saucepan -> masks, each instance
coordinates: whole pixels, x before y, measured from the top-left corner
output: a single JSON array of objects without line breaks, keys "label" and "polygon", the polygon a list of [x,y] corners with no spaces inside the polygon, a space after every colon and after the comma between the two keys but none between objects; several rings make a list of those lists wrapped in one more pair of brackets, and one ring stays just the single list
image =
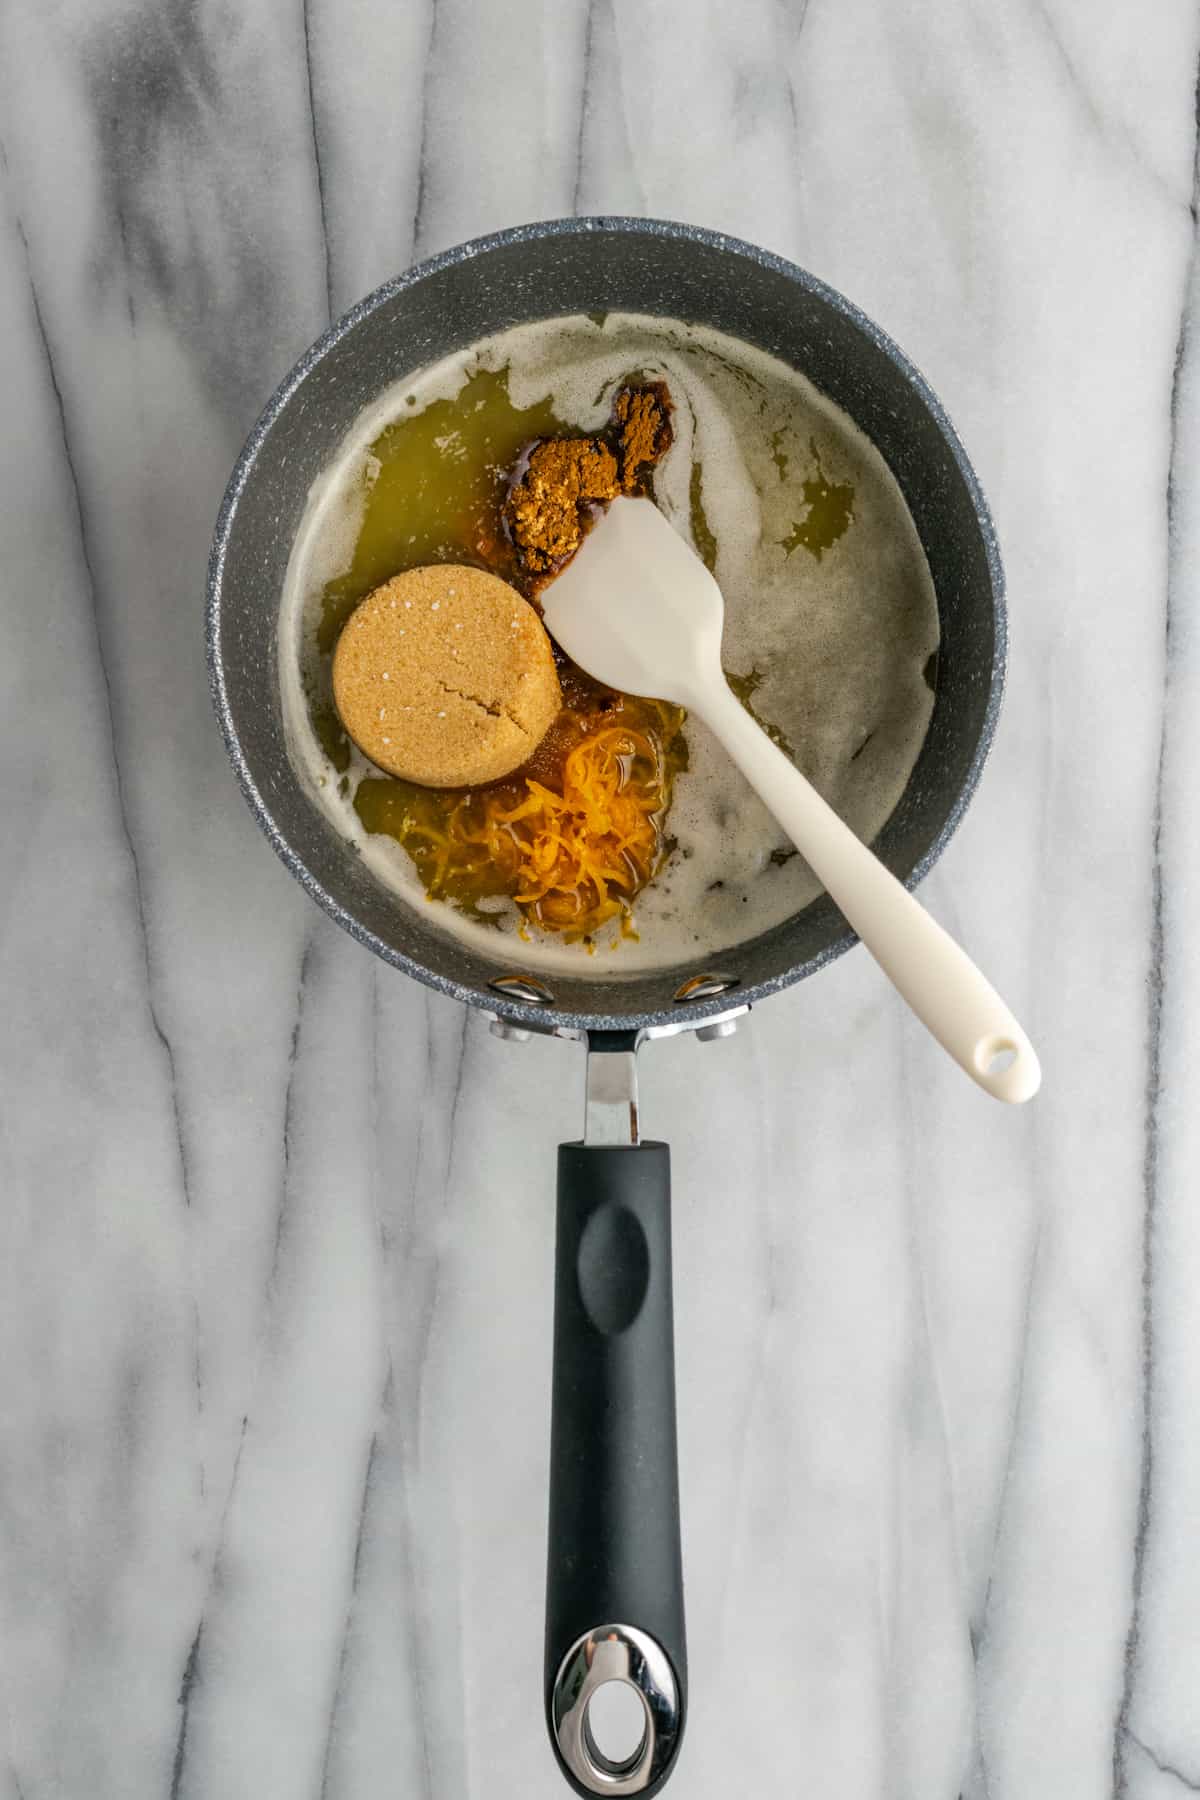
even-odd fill
[{"label": "saucepan", "polygon": [[[971,799],[994,732],[1004,678],[1006,637],[1001,564],[980,484],[940,403],[902,352],[854,306],[802,269],[751,245],[693,227],[652,220],[595,218],[526,225],[453,248],[391,281],[343,316],[298,363],[271,398],[238,460],[220,511],[208,580],[208,644],[215,707],[242,790],[268,839],[314,900],[359,942],[412,978],[490,1014],[496,1035],[516,1041],[538,1032],[585,1042],[588,1060],[584,1138],[559,1149],[544,1701],[551,1742],[565,1776],[580,1794],[651,1794],[669,1777],[680,1749],[688,1703],[676,1451],[668,1147],[640,1137],[634,1056],[645,1041],[692,1030],[703,1039],[728,1035],[752,1006],[824,967],[856,941],[826,896],[762,935],[704,963],[617,977],[601,962],[545,981],[448,935],[378,880],[318,806],[288,754],[280,696],[276,626],[286,564],[309,489],[363,408],[402,377],[504,328],[558,315],[612,310],[657,315],[718,328],[795,366],[849,415],[883,455],[907,500],[936,587],[941,639],[931,726],[905,792],[874,847],[898,878],[914,887],[941,854]],[[642,1708],[641,1739],[618,1758],[598,1744],[589,1709],[600,1686],[622,1682]]]}]

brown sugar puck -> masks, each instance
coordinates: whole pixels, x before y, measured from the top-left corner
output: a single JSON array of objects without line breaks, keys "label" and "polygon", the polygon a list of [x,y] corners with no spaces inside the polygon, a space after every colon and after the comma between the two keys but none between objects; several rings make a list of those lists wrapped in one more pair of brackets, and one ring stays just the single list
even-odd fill
[{"label": "brown sugar puck", "polygon": [[337,643],[332,670],[335,705],[347,732],[367,758],[390,774],[430,787],[474,787],[508,775],[531,756],[561,709],[561,693],[550,640],[537,613],[507,582],[469,565],[436,565],[407,570],[371,593],[352,614]]}]

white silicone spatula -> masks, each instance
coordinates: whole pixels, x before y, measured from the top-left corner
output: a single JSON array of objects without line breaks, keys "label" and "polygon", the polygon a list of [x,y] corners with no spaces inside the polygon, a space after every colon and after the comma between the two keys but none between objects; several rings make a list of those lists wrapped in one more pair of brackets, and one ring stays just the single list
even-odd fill
[{"label": "white silicone spatula", "polygon": [[974,1081],[998,1099],[1018,1104],[1031,1098],[1040,1086],[1040,1064],[1030,1040],[1006,1005],[962,950],[842,821],[748,714],[726,684],[720,658],[724,608],[720,589],[700,559],[649,500],[621,498],[590,531],[577,555],[542,595],[547,628],[578,664],[596,678],[633,694],[664,698],[686,707],[709,727],[797,846],[844,916],[917,1016]]}]

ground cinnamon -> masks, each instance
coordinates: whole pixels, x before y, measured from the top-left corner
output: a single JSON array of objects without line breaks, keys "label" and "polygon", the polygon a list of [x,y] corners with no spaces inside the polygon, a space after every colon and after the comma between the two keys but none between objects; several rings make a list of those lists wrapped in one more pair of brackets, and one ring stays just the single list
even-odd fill
[{"label": "ground cinnamon", "polygon": [[523,474],[512,488],[505,505],[505,520],[522,565],[529,571],[539,575],[556,568],[579,547],[586,507],[609,501],[620,491],[617,460],[603,441],[588,439],[553,439],[540,441],[530,450]]},{"label": "ground cinnamon", "polygon": [[585,533],[606,505],[619,495],[643,493],[654,470],[672,443],[671,398],[665,381],[626,386],[616,394],[609,428],[598,436],[539,440],[525,453],[515,472],[504,507],[504,523],[529,587],[541,586],[574,555]]},{"label": "ground cinnamon", "polygon": [[653,469],[666,453],[673,439],[671,420],[672,405],[666,382],[657,382],[638,387],[627,387],[619,392],[614,402],[614,419],[620,431],[621,485],[624,494],[640,493]]}]

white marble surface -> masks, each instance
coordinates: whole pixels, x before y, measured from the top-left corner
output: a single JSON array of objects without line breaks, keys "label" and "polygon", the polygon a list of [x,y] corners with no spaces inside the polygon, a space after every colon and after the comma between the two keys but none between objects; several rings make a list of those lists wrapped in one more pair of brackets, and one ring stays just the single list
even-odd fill
[{"label": "white marble surface", "polygon": [[229,775],[204,688],[200,609],[208,536],[228,467],[266,392],[334,312],[414,258],[490,227],[578,210],[659,213],[734,231],[796,258],[855,298],[905,345],[950,405],[995,505],[1009,572],[1014,661],[1002,735],[972,814],[926,891],[1028,1020],[1046,1062],[1044,1095],[1018,1115],[987,1102],[928,1044],[860,952],[760,1011],[728,1045],[665,1044],[644,1057],[645,1118],[676,1152],[679,1395],[694,1708],[674,1792],[878,1800],[1166,1800],[1200,1784],[1200,1282],[1196,783],[1200,782],[1200,292],[1194,262],[1198,14],[1192,1],[738,0],[408,1],[11,0],[0,11],[0,733],[0,1800],[342,1800],[559,1795],[539,1708],[554,1144],[579,1125],[580,1059],[565,1045],[513,1046],[368,958],[313,910],[261,841]]}]

